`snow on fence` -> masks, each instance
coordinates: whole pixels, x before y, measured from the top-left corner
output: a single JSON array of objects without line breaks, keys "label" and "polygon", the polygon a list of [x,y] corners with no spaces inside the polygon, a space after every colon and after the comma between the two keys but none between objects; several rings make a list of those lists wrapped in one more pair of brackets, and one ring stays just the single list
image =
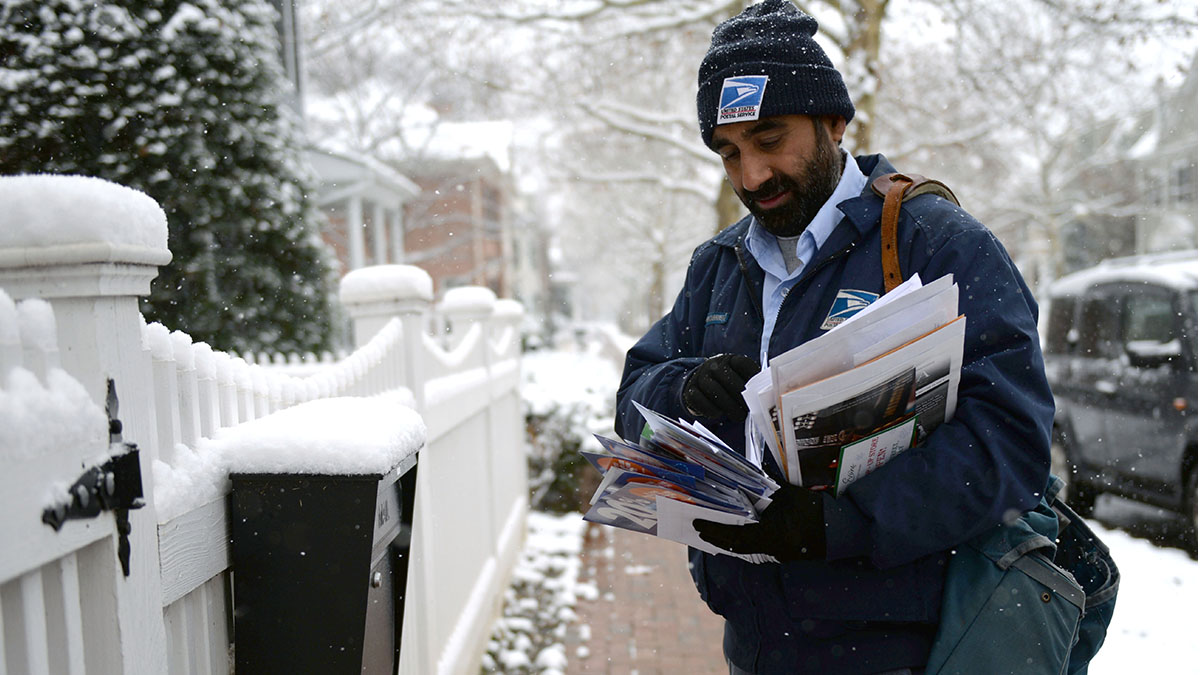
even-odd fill
[{"label": "snow on fence", "polygon": [[[0,179],[0,386],[0,474],[12,483],[0,492],[0,535],[8,543],[0,553],[0,672],[59,673],[225,673],[231,670],[230,546],[227,506],[228,472],[243,455],[263,454],[260,428],[275,412],[332,397],[366,397],[358,410],[377,416],[383,441],[421,445],[400,664],[400,673],[466,673],[476,669],[521,546],[527,499],[519,392],[519,305],[481,288],[454,289],[434,306],[429,275],[407,265],[366,268],[346,275],[339,291],[353,321],[357,350],[340,360],[245,359],[218,351],[158,324],[146,324],[137,307],[160,266],[168,261],[165,215],[142,193],[94,179],[40,176]],[[138,444],[146,505],[130,512],[130,577],[117,562],[117,532],[111,515],[67,522],[57,534],[41,522],[42,509],[109,450],[104,405],[108,378],[115,382],[125,440]],[[334,421],[317,426],[332,440],[364,431]],[[398,408],[366,407],[378,399],[419,412],[417,426]],[[295,471],[305,471],[303,452],[297,452]]]}]

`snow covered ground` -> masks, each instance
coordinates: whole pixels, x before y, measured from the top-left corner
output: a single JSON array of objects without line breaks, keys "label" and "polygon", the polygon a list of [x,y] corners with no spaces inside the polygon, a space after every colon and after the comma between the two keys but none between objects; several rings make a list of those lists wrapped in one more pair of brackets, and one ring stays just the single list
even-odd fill
[{"label": "snow covered ground", "polygon": [[[1200,672],[1200,641],[1195,640],[1199,623],[1194,617],[1200,594],[1200,567],[1182,549],[1157,546],[1150,539],[1179,544],[1180,518],[1166,512],[1108,497],[1101,497],[1092,527],[1110,547],[1122,575],[1116,611],[1105,644],[1089,669],[1090,675],[1113,675],[1134,672],[1175,673]],[[574,654],[568,654],[561,641],[579,600],[596,598],[597,588],[577,582],[578,555],[582,548],[583,523],[579,515],[554,516],[534,513],[530,515],[526,547],[515,574],[515,581],[507,599],[506,615],[497,623],[492,651],[485,663],[485,672],[561,674]],[[594,353],[550,353],[528,357],[523,365],[532,394],[540,398],[551,391],[559,402],[573,390],[585,392],[591,400],[613,393],[616,384],[613,367]]]},{"label": "snow covered ground", "polygon": [[513,575],[513,583],[506,593],[504,614],[496,621],[483,665],[484,673],[538,673],[544,675],[560,675],[566,670],[568,655],[563,641],[570,623],[576,620],[574,609],[577,598],[593,596],[577,582],[584,523],[577,514],[561,516],[533,512],[529,514],[526,544]]},{"label": "snow covered ground", "polygon": [[1098,521],[1090,521],[1094,530],[1109,547],[1121,573],[1121,582],[1116,609],[1105,643],[1089,669],[1089,675],[1112,675],[1136,672],[1169,673],[1200,673],[1200,643],[1197,639],[1197,630],[1200,626],[1195,613],[1200,596],[1200,567],[1181,549],[1156,546],[1152,541],[1099,523],[1118,523],[1134,531],[1140,530],[1137,524],[1155,523],[1168,532],[1158,537],[1172,539],[1181,519],[1131,502],[1103,497],[1097,508]]}]

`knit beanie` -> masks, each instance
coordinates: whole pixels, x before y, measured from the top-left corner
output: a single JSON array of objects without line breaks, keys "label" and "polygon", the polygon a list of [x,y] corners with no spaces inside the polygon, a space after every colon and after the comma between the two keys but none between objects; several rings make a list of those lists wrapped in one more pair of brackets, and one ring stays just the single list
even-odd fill
[{"label": "knit beanie", "polygon": [[713,33],[711,45],[700,66],[698,77],[697,109],[703,141],[710,147],[716,125],[790,114],[821,115],[836,114],[850,121],[855,110],[842,77],[813,37],[818,29],[817,20],[799,10],[787,0],[764,0],[717,26]]}]

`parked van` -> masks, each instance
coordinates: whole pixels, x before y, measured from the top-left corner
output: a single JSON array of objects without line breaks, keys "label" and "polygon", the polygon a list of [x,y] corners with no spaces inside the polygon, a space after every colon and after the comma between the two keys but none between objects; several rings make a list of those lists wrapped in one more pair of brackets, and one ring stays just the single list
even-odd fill
[{"label": "parked van", "polygon": [[1197,515],[1197,277],[1200,266],[1196,251],[1113,260],[1061,278],[1050,286],[1043,347],[1047,373],[1056,401],[1051,470],[1068,481],[1068,501],[1078,512],[1089,514],[1099,493],[1111,493],[1178,511],[1189,517],[1194,534]]}]

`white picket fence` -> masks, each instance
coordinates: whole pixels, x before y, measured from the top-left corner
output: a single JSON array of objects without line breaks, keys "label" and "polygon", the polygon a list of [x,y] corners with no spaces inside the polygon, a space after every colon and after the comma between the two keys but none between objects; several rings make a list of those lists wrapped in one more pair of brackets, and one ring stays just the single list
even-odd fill
[{"label": "white picket fence", "polygon": [[[89,179],[40,177],[36,184],[0,177],[0,182],[0,375],[0,426],[0,481],[0,675],[79,673],[207,674],[231,672],[230,545],[224,480],[214,492],[166,496],[167,485],[194,460],[193,451],[221,431],[313,399],[408,392],[427,429],[420,455],[401,653],[400,673],[475,673],[522,543],[528,504],[519,384],[519,305],[481,288],[456,289],[435,307],[428,275],[414,267],[387,266],[356,271],[345,278],[340,292],[354,322],[357,350],[337,363],[309,364],[304,375],[219,352],[158,324],[146,324],[137,307],[161,264],[168,262],[163,212],[143,194]],[[146,506],[130,512],[131,574],[125,577],[117,560],[113,515],[67,522],[59,533],[41,522],[42,510],[83,471],[108,453],[104,403],[108,378],[116,382],[124,439],[139,446]]]}]

